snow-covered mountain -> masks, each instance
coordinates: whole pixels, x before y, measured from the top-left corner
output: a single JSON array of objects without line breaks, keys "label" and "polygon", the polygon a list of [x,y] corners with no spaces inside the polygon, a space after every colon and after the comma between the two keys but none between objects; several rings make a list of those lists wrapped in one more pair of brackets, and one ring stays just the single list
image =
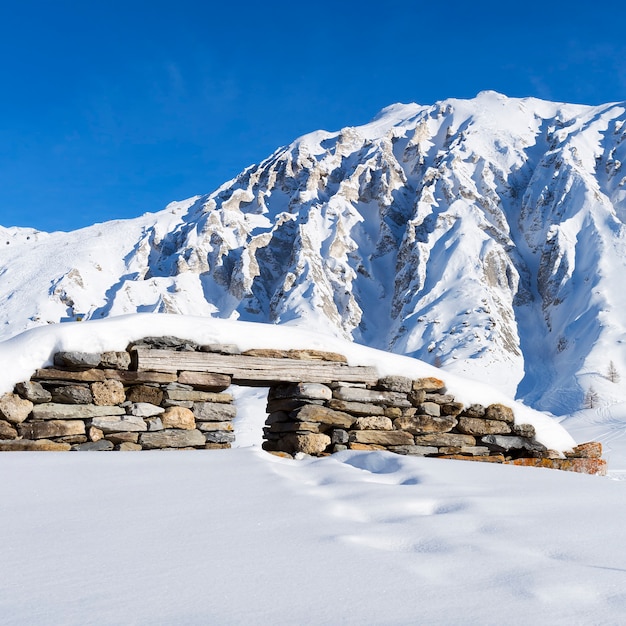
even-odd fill
[{"label": "snow-covered mountain", "polygon": [[626,375],[624,310],[626,302],[626,103],[590,107],[508,97],[485,91],[472,100],[447,100],[431,106],[394,105],[383,110],[370,124],[334,132],[316,131],[281,149],[210,194],[171,204],[163,211],[132,220],[109,222],[69,233],[43,233],[27,229],[0,228],[0,336],[6,338],[34,325],[147,311],[205,315],[277,323],[297,323],[335,333],[358,342],[423,359],[471,377],[482,378],[538,408],[562,414],[580,407],[585,393],[592,384],[613,401],[626,401],[626,394],[604,377],[611,363]]}]

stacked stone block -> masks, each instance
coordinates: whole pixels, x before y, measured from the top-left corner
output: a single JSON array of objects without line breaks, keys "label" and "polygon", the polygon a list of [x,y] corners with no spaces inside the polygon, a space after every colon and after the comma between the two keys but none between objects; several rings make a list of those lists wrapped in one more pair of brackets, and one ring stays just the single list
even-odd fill
[{"label": "stacked stone block", "polygon": [[264,448],[269,451],[290,455],[301,453],[321,456],[344,450],[387,450],[399,454],[539,466],[591,473],[604,473],[605,463],[601,458],[601,444],[580,445],[565,459],[558,453],[550,450],[535,440],[535,430],[531,424],[515,424],[513,409],[500,404],[464,406],[447,393],[443,381],[436,378],[411,379],[398,376],[382,377],[375,385],[336,382],[328,384],[289,384],[272,386],[268,398]]},{"label": "stacked stone block", "polygon": [[[53,367],[40,370],[29,380],[16,385],[14,391],[0,397],[0,450],[98,450],[205,449],[229,448],[234,439],[233,418],[237,415],[232,396],[222,392],[230,386],[231,379],[228,375],[197,372],[138,372],[128,370],[132,359],[128,351],[98,353],[63,352],[55,355]],[[185,343],[180,349],[189,349]]]}]

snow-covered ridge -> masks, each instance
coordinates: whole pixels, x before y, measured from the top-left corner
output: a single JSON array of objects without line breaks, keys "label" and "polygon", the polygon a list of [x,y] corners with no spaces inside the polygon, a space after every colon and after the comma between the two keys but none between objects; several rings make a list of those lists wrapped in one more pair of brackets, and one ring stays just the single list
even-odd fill
[{"label": "snow-covered ridge", "polygon": [[[310,133],[250,168],[209,195],[170,205],[162,212],[127,221],[101,224],[75,232],[41,236],[27,246],[0,246],[0,323],[6,338],[33,326],[77,318],[94,319],[134,312],[167,312],[306,326],[397,353],[415,356],[465,375],[490,382],[536,407],[563,414],[578,408],[589,385],[599,385],[609,363],[626,372],[623,288],[626,208],[626,104],[591,107],[512,98],[485,91],[472,100],[448,100],[429,106],[391,105],[365,126]],[[625,400],[617,385],[603,386],[605,402]]]}]

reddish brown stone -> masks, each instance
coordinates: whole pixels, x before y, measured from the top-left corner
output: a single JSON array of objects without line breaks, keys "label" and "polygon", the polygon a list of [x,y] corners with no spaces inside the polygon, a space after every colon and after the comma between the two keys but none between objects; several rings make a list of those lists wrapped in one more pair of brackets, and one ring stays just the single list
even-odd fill
[{"label": "reddish brown stone", "polygon": [[566,452],[565,455],[569,458],[592,458],[599,459],[602,455],[602,444],[598,442],[588,442],[575,446],[571,452]]},{"label": "reddish brown stone", "polygon": [[413,390],[422,390],[426,392],[435,392],[445,390],[445,382],[435,377],[428,377],[424,378],[417,379],[413,381]]},{"label": "reddish brown stone", "polygon": [[577,458],[559,459],[537,458],[522,458],[504,462],[504,463],[520,466],[539,467],[594,475],[598,475],[602,476],[606,475],[606,460],[595,458]]}]

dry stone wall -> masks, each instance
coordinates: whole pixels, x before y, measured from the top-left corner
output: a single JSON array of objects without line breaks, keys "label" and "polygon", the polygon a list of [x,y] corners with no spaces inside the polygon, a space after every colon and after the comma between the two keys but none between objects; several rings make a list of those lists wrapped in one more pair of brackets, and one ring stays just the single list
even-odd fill
[{"label": "dry stone wall", "polygon": [[229,448],[235,437],[232,422],[237,412],[231,395],[226,392],[231,383],[270,386],[263,449],[284,456],[325,455],[344,450],[386,450],[401,454],[538,466],[595,474],[605,473],[600,443],[581,444],[565,457],[540,445],[530,424],[515,424],[513,409],[500,404],[464,406],[446,391],[444,382],[436,378],[411,379],[397,375],[379,378],[373,368],[348,366],[344,356],[312,350],[251,350],[242,354],[233,346],[202,346],[173,337],[153,337],[131,344],[126,351],[97,353],[61,352],[54,355],[54,365],[40,370],[0,398],[0,451],[23,450],[68,450],[85,451]]},{"label": "dry stone wall", "polygon": [[[171,449],[212,449],[229,448],[234,439],[233,419],[236,413],[232,395],[223,392],[231,385],[231,377],[223,374],[181,371],[176,373],[151,371],[129,371],[134,344],[127,351],[98,354],[74,352],[64,352],[54,355],[54,367],[37,370],[30,380],[16,385],[14,391],[0,398],[0,451],[19,450],[67,450],[88,451]],[[161,346],[166,339],[144,340],[143,346]],[[171,340],[173,344],[181,350],[194,348],[177,340]]]},{"label": "dry stone wall", "polygon": [[466,407],[446,392],[444,382],[436,378],[411,379],[398,376],[380,378],[375,385],[334,382],[330,384],[286,384],[272,386],[269,393],[264,448],[271,452],[293,456],[298,454],[323,455],[345,450],[386,450],[401,454],[543,467],[603,475],[607,469],[599,442],[579,445],[564,458],[557,452],[548,449],[535,439],[535,429],[531,424],[515,424],[513,409],[499,403],[485,407],[477,404]]}]

